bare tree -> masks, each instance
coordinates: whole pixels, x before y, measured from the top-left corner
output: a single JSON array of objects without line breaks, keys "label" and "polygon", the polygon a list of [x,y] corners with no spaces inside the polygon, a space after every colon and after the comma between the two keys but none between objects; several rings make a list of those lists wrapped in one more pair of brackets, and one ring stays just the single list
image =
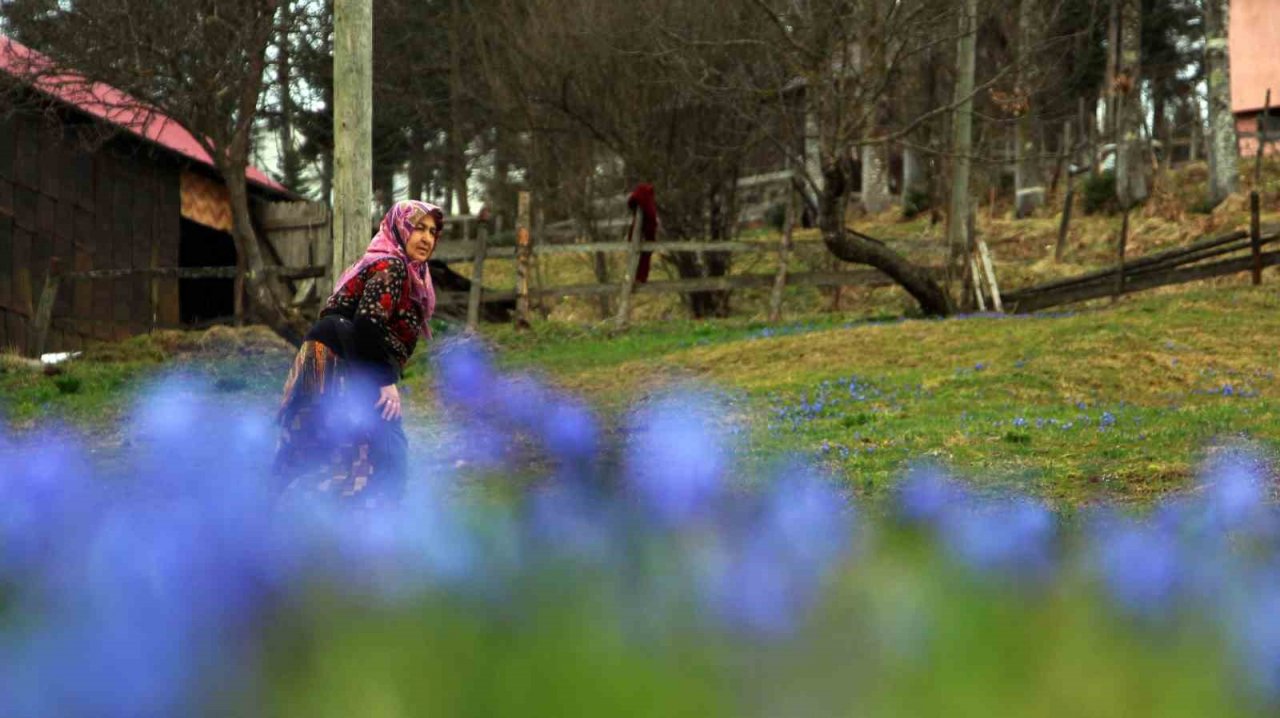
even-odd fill
[{"label": "bare tree", "polygon": [[[729,3],[708,4],[691,0],[665,0],[640,6],[621,0],[485,0],[472,6],[481,53],[478,71],[486,86],[484,103],[505,137],[524,137],[518,148],[528,185],[547,188],[546,194],[584,197],[571,188],[582,187],[581,177],[566,177],[566,171],[576,167],[596,176],[595,191],[620,198],[637,182],[654,183],[666,239],[729,239],[736,231],[736,194],[739,175],[756,133],[749,114],[726,103],[743,99],[720,90],[729,76],[743,68],[741,49],[705,39],[711,36],[723,40],[743,31],[743,12]],[[729,253],[690,252],[671,255],[670,264],[683,277],[723,276],[730,267]],[[685,295],[694,316],[723,315],[730,309],[728,292],[708,291]],[[560,206],[563,215],[591,215],[591,211]],[[594,168],[564,160],[573,156],[590,159]],[[612,184],[613,192],[603,191],[602,183]],[[584,153],[583,137],[593,149]]]},{"label": "bare tree", "polygon": [[[879,100],[899,84],[902,72],[917,58],[967,44],[969,38],[979,47],[977,34],[982,23],[976,6],[968,13],[955,3],[927,0],[788,3],[754,0],[765,21],[760,25],[774,31],[769,43],[784,66],[805,85],[807,105],[819,138],[821,173],[805,177],[818,198],[817,217],[828,249],[841,260],[875,266],[901,285],[928,314],[946,314],[953,311],[953,299],[932,274],[883,244],[845,225],[843,207],[850,188],[851,157],[863,146],[902,140],[937,118],[952,115],[955,124],[963,123],[968,113],[960,109],[981,96],[1018,68],[1015,62],[983,64],[981,81],[955,87],[949,100],[918,107],[886,126],[874,121]],[[972,203],[967,189],[953,190],[950,219],[953,254],[964,251],[964,220]],[[857,40],[868,36],[885,39],[879,62],[863,65],[858,73],[849,72],[850,60],[873,48]],[[953,181],[980,152],[961,143],[950,148]],[[986,18],[998,8],[983,6]],[[973,24],[959,22],[965,16],[973,16]],[[910,108],[910,104],[898,103],[898,108]]]},{"label": "bare tree", "polygon": [[1205,62],[1207,70],[1209,124],[1210,202],[1215,206],[1238,189],[1238,149],[1230,86],[1230,66],[1228,52],[1229,0],[1204,0],[1205,46]]},{"label": "bare tree", "polygon": [[1146,199],[1148,193],[1146,151],[1142,132],[1145,122],[1141,85],[1142,0],[1117,0],[1119,52],[1113,89],[1118,107],[1116,114],[1117,129],[1116,152],[1116,194],[1121,207],[1127,208]]},{"label": "bare tree", "polygon": [[953,139],[952,146],[954,153],[951,176],[950,211],[948,215],[948,233],[949,267],[954,270],[968,250],[967,230],[969,215],[972,211],[970,195],[970,165],[972,149],[973,102],[972,93],[976,70],[975,66],[977,13],[977,0],[967,0],[961,15],[956,62],[956,80],[955,91],[957,107],[953,124]]},{"label": "bare tree", "polygon": [[211,157],[228,190],[233,217],[235,246],[246,267],[245,284],[251,311],[285,337],[300,341],[307,324],[290,305],[291,296],[283,284],[266,275],[267,258],[251,218],[246,175],[267,65],[265,54],[276,29],[277,0],[11,0],[0,6],[5,18],[42,54],[20,70],[24,80],[32,84],[71,83],[74,90],[89,92],[91,81],[103,82],[127,93],[118,109],[145,116],[160,112],[187,129]]},{"label": "bare tree", "polygon": [[1034,61],[1034,54],[1041,46],[1042,15],[1044,3],[1037,0],[1018,0],[1018,28],[1017,39],[1019,71],[1017,84],[1019,103],[1016,127],[1015,215],[1020,218],[1026,217],[1043,204],[1045,199],[1044,179],[1039,159],[1041,150],[1038,140],[1036,108],[1034,102],[1034,89],[1039,79],[1036,75],[1039,66]]}]

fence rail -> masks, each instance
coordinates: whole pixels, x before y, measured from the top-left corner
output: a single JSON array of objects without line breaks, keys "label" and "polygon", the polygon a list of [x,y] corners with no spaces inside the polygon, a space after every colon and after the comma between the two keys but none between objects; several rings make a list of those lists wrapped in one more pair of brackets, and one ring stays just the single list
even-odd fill
[{"label": "fence rail", "polygon": [[[461,237],[444,243],[432,258],[441,262],[469,263],[473,270],[470,291],[438,292],[442,306],[467,306],[467,327],[474,329],[479,323],[479,306],[486,301],[516,301],[520,322],[527,323],[529,300],[556,297],[617,295],[620,309],[616,321],[621,326],[627,324],[632,294],[682,293],[760,288],[774,288],[777,293],[785,285],[832,287],[855,286],[877,287],[891,285],[889,278],[876,270],[787,273],[784,266],[797,247],[822,245],[819,239],[792,241],[790,226],[783,241],[756,242],[742,241],[665,241],[641,242],[635,229],[637,222],[634,212],[629,218],[625,240],[598,242],[547,241],[552,237],[575,238],[583,235],[569,227],[558,227],[555,233],[545,230],[533,235],[526,212],[509,233],[490,232],[487,224],[472,216],[461,217]],[[778,263],[773,273],[693,278],[634,283],[636,261],[642,253],[661,254],[692,252],[778,254]],[[550,286],[530,286],[530,262],[536,258],[572,254],[625,254],[627,270],[614,282]],[[511,290],[484,289],[485,264],[492,260],[514,260],[517,264],[515,285]],[[525,196],[520,200],[527,205],[529,198]]]},{"label": "fence rail", "polygon": [[[53,257],[50,263],[36,307],[28,350],[32,356],[37,357],[44,353],[49,330],[53,320],[53,311],[61,285],[67,282],[126,278],[179,279],[238,279],[237,267],[163,267],[112,269],[64,272],[59,258]],[[324,277],[328,272],[327,266],[292,267],[268,266],[263,268],[263,273],[288,280],[295,280]],[[156,300],[153,294],[153,307]]]}]

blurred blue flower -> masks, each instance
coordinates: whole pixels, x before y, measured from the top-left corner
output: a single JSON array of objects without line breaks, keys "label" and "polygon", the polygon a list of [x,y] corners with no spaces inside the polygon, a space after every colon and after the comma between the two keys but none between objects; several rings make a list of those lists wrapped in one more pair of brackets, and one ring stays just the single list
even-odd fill
[{"label": "blurred blue flower", "polygon": [[1239,657],[1239,663],[1244,669],[1247,684],[1266,698],[1272,700],[1280,699],[1280,577],[1273,566],[1246,578],[1245,590],[1229,609],[1227,625],[1232,644]]},{"label": "blurred blue flower", "polygon": [[1169,609],[1184,576],[1183,561],[1175,537],[1158,530],[1155,526],[1141,524],[1125,519],[1119,519],[1094,529],[1090,543],[1092,560],[1109,593],[1125,611],[1136,615],[1155,616],[1162,615]]},{"label": "blurred blue flower", "polygon": [[599,431],[596,420],[587,407],[579,403],[560,399],[549,406],[540,424],[542,437],[549,454],[569,470],[580,472],[589,468],[599,452]]},{"label": "blurred blue flower", "polygon": [[944,547],[963,564],[981,572],[997,573],[1008,577],[1039,580],[1047,577],[1054,564],[1054,548],[1056,524],[1052,513],[1040,502],[1023,496],[962,506],[946,512],[939,526]]},{"label": "blurred blue flower", "polygon": [[674,391],[657,398],[651,405],[643,408],[631,418],[626,458],[628,482],[646,507],[661,521],[679,524],[707,516],[723,490],[729,460],[728,437],[717,427],[723,414],[716,399],[704,393]]},{"label": "blurred blue flower", "polygon": [[918,464],[911,467],[897,489],[896,496],[896,505],[898,516],[911,523],[933,523],[939,521],[945,513],[957,507],[968,500],[968,492],[936,466],[931,464]]},{"label": "blurred blue flower", "polygon": [[1204,497],[1207,511],[1216,528],[1226,531],[1260,531],[1267,528],[1268,518],[1264,485],[1268,473],[1261,459],[1247,450],[1234,449],[1222,452],[1207,463],[1202,473],[1201,480],[1205,487]]},{"label": "blurred blue flower", "polygon": [[489,354],[477,340],[466,337],[440,343],[435,353],[435,384],[438,395],[446,402],[461,406],[474,408],[487,402],[490,390],[495,384],[496,375]]},{"label": "blurred blue flower", "polygon": [[793,464],[774,483],[754,517],[727,533],[719,545],[703,556],[700,579],[705,599],[716,614],[731,626],[758,636],[773,637],[789,634],[803,621],[827,574],[846,556],[851,544],[854,510],[829,483],[804,466]]}]

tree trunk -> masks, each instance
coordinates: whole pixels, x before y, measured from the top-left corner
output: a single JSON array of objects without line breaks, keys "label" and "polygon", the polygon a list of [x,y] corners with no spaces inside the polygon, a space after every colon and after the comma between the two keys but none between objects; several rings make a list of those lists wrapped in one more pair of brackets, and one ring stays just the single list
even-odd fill
[{"label": "tree trunk", "polygon": [[291,90],[291,63],[289,30],[293,26],[291,1],[281,2],[278,38],[277,77],[280,95],[280,126],[281,164],[283,183],[291,189],[295,189],[300,185],[301,175],[301,163],[293,136],[293,104]]},{"label": "tree trunk", "polygon": [[1016,124],[1017,160],[1015,171],[1015,216],[1020,219],[1030,216],[1036,209],[1044,204],[1045,192],[1042,169],[1039,158],[1040,149],[1036,141],[1037,129],[1033,109],[1031,88],[1034,83],[1030,76],[1033,56],[1033,49],[1038,39],[1036,28],[1036,3],[1032,0],[1019,0],[1019,88],[1026,96],[1026,104],[1022,108]]},{"label": "tree trunk", "polygon": [[869,214],[878,214],[888,209],[892,202],[889,186],[889,173],[888,146],[883,143],[862,146],[861,151],[861,203],[863,210]]},{"label": "tree trunk", "polygon": [[1208,90],[1210,189],[1210,201],[1215,206],[1239,189],[1238,164],[1239,155],[1230,88],[1230,66],[1228,50],[1229,15],[1229,0],[1205,0],[1205,60]]},{"label": "tree trunk", "polygon": [[449,106],[450,122],[447,140],[448,144],[449,166],[448,172],[452,189],[457,200],[457,213],[464,215],[470,214],[468,194],[468,172],[466,158],[466,141],[463,125],[462,101],[464,84],[462,69],[462,53],[460,33],[463,23],[463,19],[459,0],[450,0],[450,20],[448,26],[448,38],[450,59],[449,82]]},{"label": "tree trunk", "polygon": [[[321,165],[321,175],[320,179],[321,189],[320,195],[321,201],[327,202],[334,206],[334,162],[335,148],[331,141],[329,146],[321,149],[320,155]],[[322,91],[326,107],[334,117],[336,126],[336,113],[333,83],[324,83]],[[337,217],[334,217],[335,233]]]},{"label": "tree trunk", "polygon": [[423,193],[426,183],[426,173],[424,164],[425,156],[422,140],[419,129],[415,127],[410,129],[409,136],[410,149],[408,159],[408,195],[410,199],[419,200],[424,199]]},{"label": "tree trunk", "polygon": [[869,265],[883,272],[906,290],[919,304],[923,312],[928,315],[946,316],[954,312],[951,300],[945,289],[920,268],[879,241],[845,230],[843,211],[845,205],[847,180],[839,162],[832,162],[824,173],[823,190],[820,200],[819,224],[824,242],[829,251],[843,261]]},{"label": "tree trunk", "polygon": [[1141,131],[1144,124],[1144,117],[1141,86],[1141,36],[1142,0],[1121,0],[1120,19],[1121,51],[1116,80],[1119,132],[1116,154],[1116,194],[1122,208],[1127,208],[1146,199],[1148,193],[1146,152]]},{"label": "tree trunk", "polygon": [[954,115],[952,149],[953,153],[951,187],[947,229],[949,255],[948,270],[953,279],[960,275],[954,274],[962,265],[968,249],[966,231],[968,215],[971,210],[970,193],[970,170],[971,166],[973,109],[972,97],[976,67],[977,0],[966,0],[962,16],[958,43],[955,94],[957,105]]},{"label": "tree trunk", "polygon": [[1118,116],[1116,104],[1117,86],[1116,82],[1120,64],[1121,38],[1120,5],[1127,0],[1110,0],[1108,19],[1107,42],[1107,54],[1104,80],[1105,86],[1103,94],[1106,99],[1103,122],[1104,142],[1114,143],[1118,143]]},{"label": "tree trunk", "polygon": [[[395,166],[385,161],[373,163],[371,171],[374,203],[376,210],[375,215],[381,215],[386,213],[394,202],[394,184]],[[365,242],[371,235],[367,228],[365,234]]]},{"label": "tree trunk", "polygon": [[[908,202],[914,202],[919,203],[919,199],[929,193],[929,180],[926,162],[919,151],[912,147],[906,147],[903,151],[903,171],[902,200],[904,208],[908,208]],[[919,206],[913,208],[918,210]]]},{"label": "tree trunk", "polygon": [[237,253],[246,269],[245,288],[249,301],[249,312],[293,344],[300,344],[308,328],[308,323],[298,312],[290,307],[291,296],[283,285],[263,271],[267,264],[250,212],[246,177],[247,158],[239,161],[232,157],[219,163],[219,168],[228,190],[233,220],[233,237]]},{"label": "tree trunk", "polygon": [[334,0],[334,78],[335,108],[334,252],[331,266],[335,276],[359,258],[369,240],[372,181],[372,4],[364,0]]}]

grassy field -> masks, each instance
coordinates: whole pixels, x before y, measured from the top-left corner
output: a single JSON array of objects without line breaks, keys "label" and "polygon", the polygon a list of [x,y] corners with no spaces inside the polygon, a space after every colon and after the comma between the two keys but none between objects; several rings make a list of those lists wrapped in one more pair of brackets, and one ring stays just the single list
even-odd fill
[{"label": "grassy field", "polygon": [[[745,320],[651,323],[616,337],[603,330],[540,322],[532,333],[495,328],[488,335],[506,369],[541,374],[554,384],[588,399],[611,424],[629,406],[655,392],[696,382],[727,396],[746,431],[742,455],[749,461],[766,461],[790,450],[818,457],[864,496],[877,497],[914,461],[935,461],[991,487],[1018,487],[1072,506],[1103,498],[1142,502],[1185,487],[1203,453],[1243,440],[1268,449],[1277,439],[1280,390],[1275,381],[1275,337],[1280,335],[1280,299],[1273,288],[1236,285],[1126,299],[1116,306],[1028,317],[975,316],[943,320],[860,319],[829,314],[777,326]],[[8,361],[0,385],[10,423],[21,431],[55,420],[80,425],[110,441],[111,428],[128,409],[132,393],[155,373],[177,369],[204,375],[228,401],[271,407],[289,360],[289,348],[262,330],[219,330],[201,335],[159,334],[103,349],[51,376]],[[412,422],[431,419],[430,362],[422,356],[407,377]]]}]

